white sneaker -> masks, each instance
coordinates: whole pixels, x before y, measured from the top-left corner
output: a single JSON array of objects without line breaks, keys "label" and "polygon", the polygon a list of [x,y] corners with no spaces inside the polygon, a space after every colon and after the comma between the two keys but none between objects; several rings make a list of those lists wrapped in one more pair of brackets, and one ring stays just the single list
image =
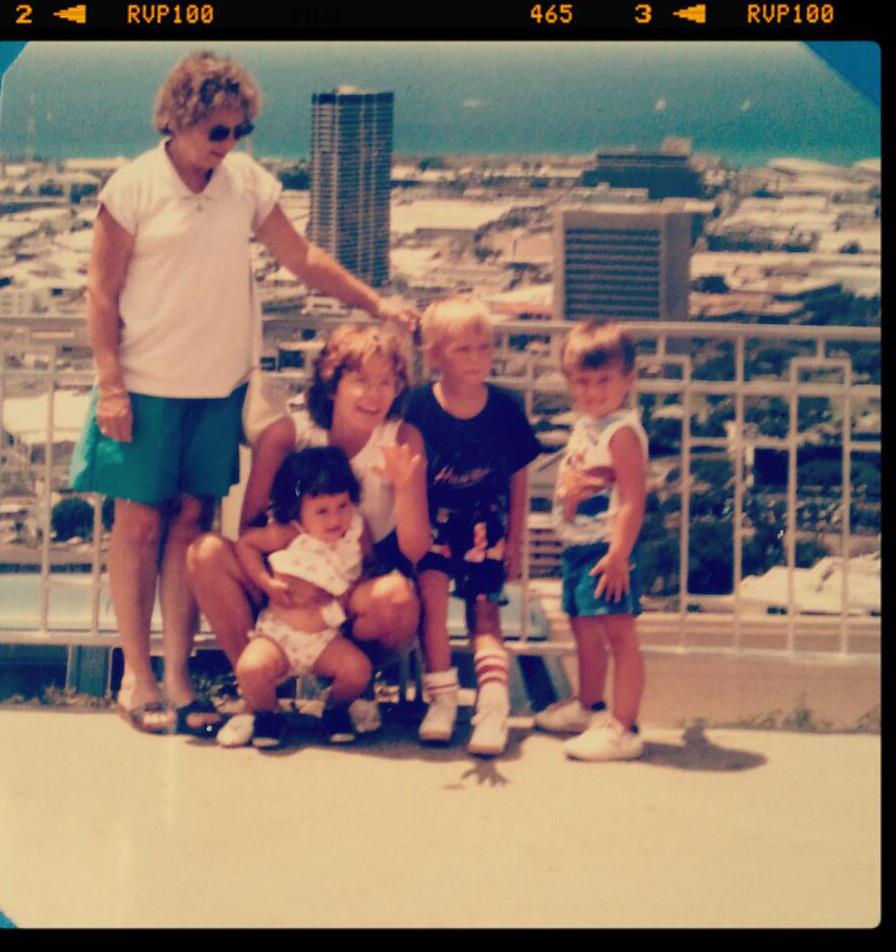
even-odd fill
[{"label": "white sneaker", "polygon": [[378,702],[372,699],[358,698],[349,707],[349,714],[355,729],[358,734],[370,733],[378,730],[383,726]]},{"label": "white sneaker", "polygon": [[580,733],[587,729],[592,722],[592,716],[595,712],[586,709],[580,702],[577,697],[556,702],[534,716],[535,727],[545,731],[557,733]]},{"label": "white sneaker", "polygon": [[506,707],[491,704],[478,707],[472,720],[474,731],[468,744],[467,749],[470,753],[479,755],[496,756],[503,752],[507,744],[509,728],[508,723],[508,712]]},{"label": "white sneaker", "polygon": [[249,745],[254,735],[254,724],[255,718],[253,713],[242,713],[231,716],[218,732],[216,738],[218,744],[227,747],[236,747]]},{"label": "white sneaker", "polygon": [[605,712],[599,712],[593,718],[590,726],[581,734],[565,742],[563,746],[565,755],[573,759],[593,762],[636,759],[642,755],[644,746],[641,736],[625,728],[613,716],[605,717]]},{"label": "white sneaker", "polygon": [[455,726],[458,704],[458,691],[454,690],[436,695],[430,703],[425,716],[420,724],[418,734],[420,740],[424,742],[442,742],[450,740]]}]

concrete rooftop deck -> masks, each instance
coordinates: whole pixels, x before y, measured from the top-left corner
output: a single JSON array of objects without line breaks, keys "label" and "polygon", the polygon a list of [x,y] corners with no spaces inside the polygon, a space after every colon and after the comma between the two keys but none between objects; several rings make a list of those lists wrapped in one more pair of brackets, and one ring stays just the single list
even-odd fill
[{"label": "concrete rooftop deck", "polygon": [[452,747],[421,748],[409,726],[390,720],[382,732],[349,748],[331,749],[302,734],[283,752],[265,755],[252,749],[227,750],[184,738],[139,735],[111,713],[6,707],[0,710],[0,837],[0,909],[19,927],[476,927],[873,927],[880,919],[880,737],[644,727],[647,751],[641,762],[595,765],[566,761],[557,738],[528,731],[532,719],[517,718],[507,755],[494,761],[472,759],[463,749],[470,727],[458,728]]}]

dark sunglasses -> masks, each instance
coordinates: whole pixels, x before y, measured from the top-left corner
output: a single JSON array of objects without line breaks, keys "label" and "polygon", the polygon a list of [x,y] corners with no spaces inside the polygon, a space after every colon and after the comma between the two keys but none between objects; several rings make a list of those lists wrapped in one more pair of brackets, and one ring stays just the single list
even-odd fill
[{"label": "dark sunglasses", "polygon": [[210,128],[208,132],[208,140],[214,142],[222,142],[230,138],[231,133],[235,141],[251,134],[254,129],[254,125],[248,121],[234,127],[223,125],[215,125]]}]

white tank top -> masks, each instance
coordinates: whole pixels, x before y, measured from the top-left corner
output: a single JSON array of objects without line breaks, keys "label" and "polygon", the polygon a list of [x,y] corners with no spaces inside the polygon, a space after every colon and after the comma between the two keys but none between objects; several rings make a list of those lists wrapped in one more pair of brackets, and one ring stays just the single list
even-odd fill
[{"label": "white tank top", "polygon": [[[379,542],[395,529],[394,492],[391,484],[385,483],[379,475],[371,470],[373,466],[380,467],[384,463],[379,447],[396,445],[398,432],[403,422],[399,419],[387,419],[376,427],[365,445],[350,461],[351,467],[361,486],[361,500],[358,508],[370,527],[374,542]],[[296,449],[329,445],[329,432],[314,423],[307,411],[303,410],[291,414],[296,433]]]}]

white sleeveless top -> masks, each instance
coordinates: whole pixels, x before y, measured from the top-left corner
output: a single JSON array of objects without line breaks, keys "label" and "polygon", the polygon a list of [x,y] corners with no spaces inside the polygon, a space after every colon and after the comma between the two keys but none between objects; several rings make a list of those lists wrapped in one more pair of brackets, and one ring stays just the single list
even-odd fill
[{"label": "white sleeveless top", "polygon": [[[350,461],[351,467],[361,486],[361,498],[358,508],[370,527],[374,542],[379,542],[395,529],[394,492],[391,484],[386,483],[370,468],[382,466],[384,461],[379,447],[396,445],[398,432],[402,424],[401,419],[388,419],[377,425],[366,444]],[[316,424],[305,409],[290,415],[296,430],[296,449],[329,445],[329,432]]]},{"label": "white sleeveless top", "polygon": [[556,491],[552,515],[552,523],[555,533],[565,546],[584,545],[600,542],[611,543],[620,501],[610,450],[611,437],[621,428],[630,428],[638,439],[646,460],[648,456],[648,437],[642,426],[639,413],[634,410],[619,410],[599,419],[584,415],[579,417],[574,426],[558,471],[558,485],[566,468],[572,465],[584,471],[599,470],[605,485],[591,497],[580,504],[573,521],[566,521],[561,499]]}]

